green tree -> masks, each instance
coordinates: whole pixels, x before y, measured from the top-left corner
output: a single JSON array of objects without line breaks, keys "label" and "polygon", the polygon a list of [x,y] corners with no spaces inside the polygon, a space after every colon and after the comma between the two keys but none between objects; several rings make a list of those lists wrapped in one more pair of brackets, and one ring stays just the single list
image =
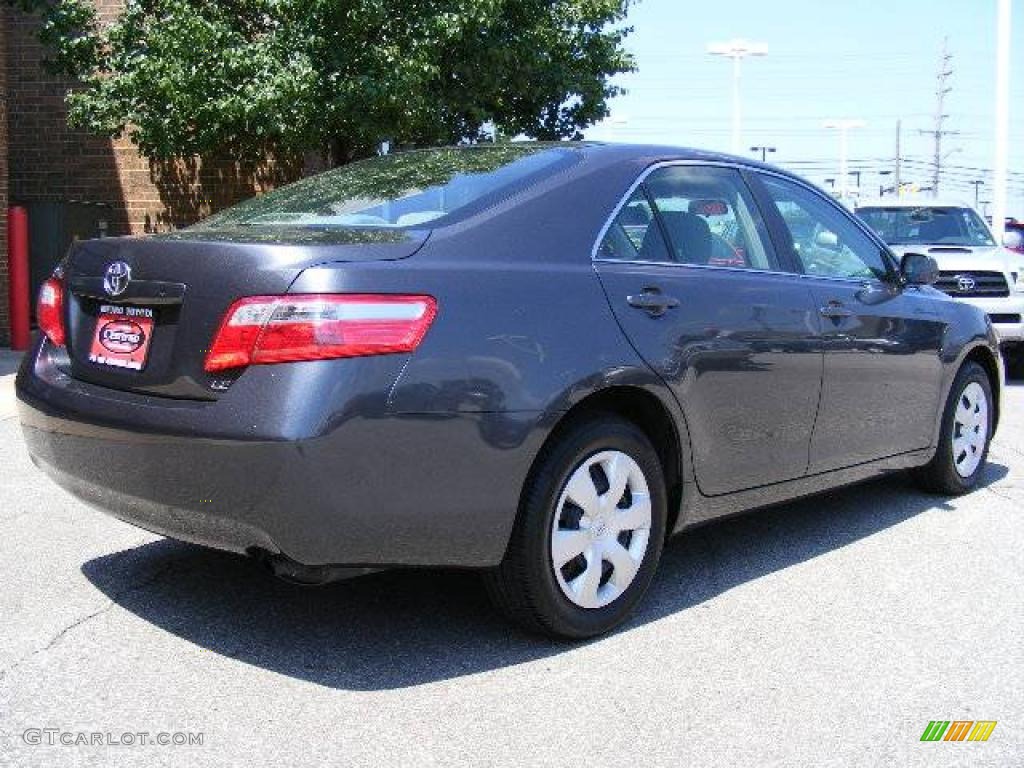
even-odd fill
[{"label": "green tree", "polygon": [[581,129],[608,115],[607,100],[619,91],[610,78],[633,68],[633,60],[621,45],[630,28],[621,26],[631,0],[129,0],[113,23],[101,23],[91,0],[5,0],[42,16],[41,37],[51,50],[50,67],[81,82],[67,95],[70,124],[107,136],[129,136],[143,154],[157,158],[227,152],[241,159],[260,159],[269,151],[294,155],[311,150],[328,150],[337,164],[371,154],[382,140],[402,145],[436,145],[522,134],[539,139],[578,138]]}]

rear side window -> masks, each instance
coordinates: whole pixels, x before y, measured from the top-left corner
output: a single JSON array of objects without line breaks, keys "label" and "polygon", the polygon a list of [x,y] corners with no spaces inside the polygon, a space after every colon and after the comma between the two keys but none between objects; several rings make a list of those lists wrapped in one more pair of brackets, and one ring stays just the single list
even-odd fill
[{"label": "rear side window", "polygon": [[769,240],[759,213],[739,172],[728,168],[693,166],[668,166],[653,172],[645,182],[662,222],[676,261],[690,264],[776,270],[778,265],[768,244]]},{"label": "rear side window", "polygon": [[300,181],[225,210],[194,226],[192,231],[205,231],[283,228],[289,229],[380,228],[428,228],[462,216],[474,209],[517,192],[572,165],[581,153],[573,148],[523,142],[499,145],[412,151],[359,161]]},{"label": "rear side window", "polygon": [[612,222],[598,252],[599,258],[624,261],[668,262],[673,260],[664,239],[660,225],[655,218],[653,209],[643,187],[637,188]]},{"label": "rear side window", "polygon": [[683,264],[777,270],[778,266],[759,213],[739,172],[734,169],[685,165],[665,167],[652,172],[622,208],[607,232],[599,250],[600,258],[623,260],[660,261]]}]

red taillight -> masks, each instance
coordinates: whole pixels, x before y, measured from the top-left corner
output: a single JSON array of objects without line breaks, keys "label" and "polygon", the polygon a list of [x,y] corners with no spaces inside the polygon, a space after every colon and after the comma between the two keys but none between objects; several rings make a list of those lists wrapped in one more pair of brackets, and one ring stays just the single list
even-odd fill
[{"label": "red taillight", "polygon": [[51,277],[42,284],[38,298],[37,311],[37,321],[40,329],[55,346],[65,346],[66,338],[63,313],[64,297],[64,286],[63,281],[55,277]]},{"label": "red taillight", "polygon": [[211,372],[257,364],[363,356],[408,352],[417,348],[436,315],[436,302],[433,297],[417,295],[304,294],[300,295],[248,297],[238,300],[228,309],[206,358],[204,369]]}]

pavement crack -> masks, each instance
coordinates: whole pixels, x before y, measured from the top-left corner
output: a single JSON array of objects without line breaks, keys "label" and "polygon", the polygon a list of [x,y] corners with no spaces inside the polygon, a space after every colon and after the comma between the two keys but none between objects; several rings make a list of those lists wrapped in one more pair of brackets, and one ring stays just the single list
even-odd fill
[{"label": "pavement crack", "polygon": [[1008,501],[1016,501],[1013,497],[1004,493],[999,492],[990,486],[985,486],[983,489],[1002,499]]},{"label": "pavement crack", "polygon": [[3,525],[28,515],[33,514],[34,510],[27,510],[0,519],[0,525]]},{"label": "pavement crack", "polygon": [[0,671],[0,683],[4,680],[9,674],[38,655],[48,652],[62,641],[73,630],[105,614],[109,611],[124,598],[132,594],[146,589],[159,581],[173,570],[175,563],[172,561],[159,568],[142,581],[128,586],[117,592],[102,606],[96,610],[83,616],[78,617],[58,630],[46,643]]}]

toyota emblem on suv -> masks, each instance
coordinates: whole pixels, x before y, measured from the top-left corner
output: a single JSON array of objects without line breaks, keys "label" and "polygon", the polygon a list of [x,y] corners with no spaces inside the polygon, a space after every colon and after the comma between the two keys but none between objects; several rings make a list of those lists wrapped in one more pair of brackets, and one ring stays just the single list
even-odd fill
[{"label": "toyota emblem on suv", "polygon": [[121,295],[126,289],[131,277],[131,270],[129,265],[121,260],[110,264],[105,271],[103,284],[104,288],[108,295],[113,296]]},{"label": "toyota emblem on suv", "polygon": [[964,275],[962,275],[957,278],[957,287],[959,291],[964,293],[972,291],[976,285],[976,281],[971,277]]}]

